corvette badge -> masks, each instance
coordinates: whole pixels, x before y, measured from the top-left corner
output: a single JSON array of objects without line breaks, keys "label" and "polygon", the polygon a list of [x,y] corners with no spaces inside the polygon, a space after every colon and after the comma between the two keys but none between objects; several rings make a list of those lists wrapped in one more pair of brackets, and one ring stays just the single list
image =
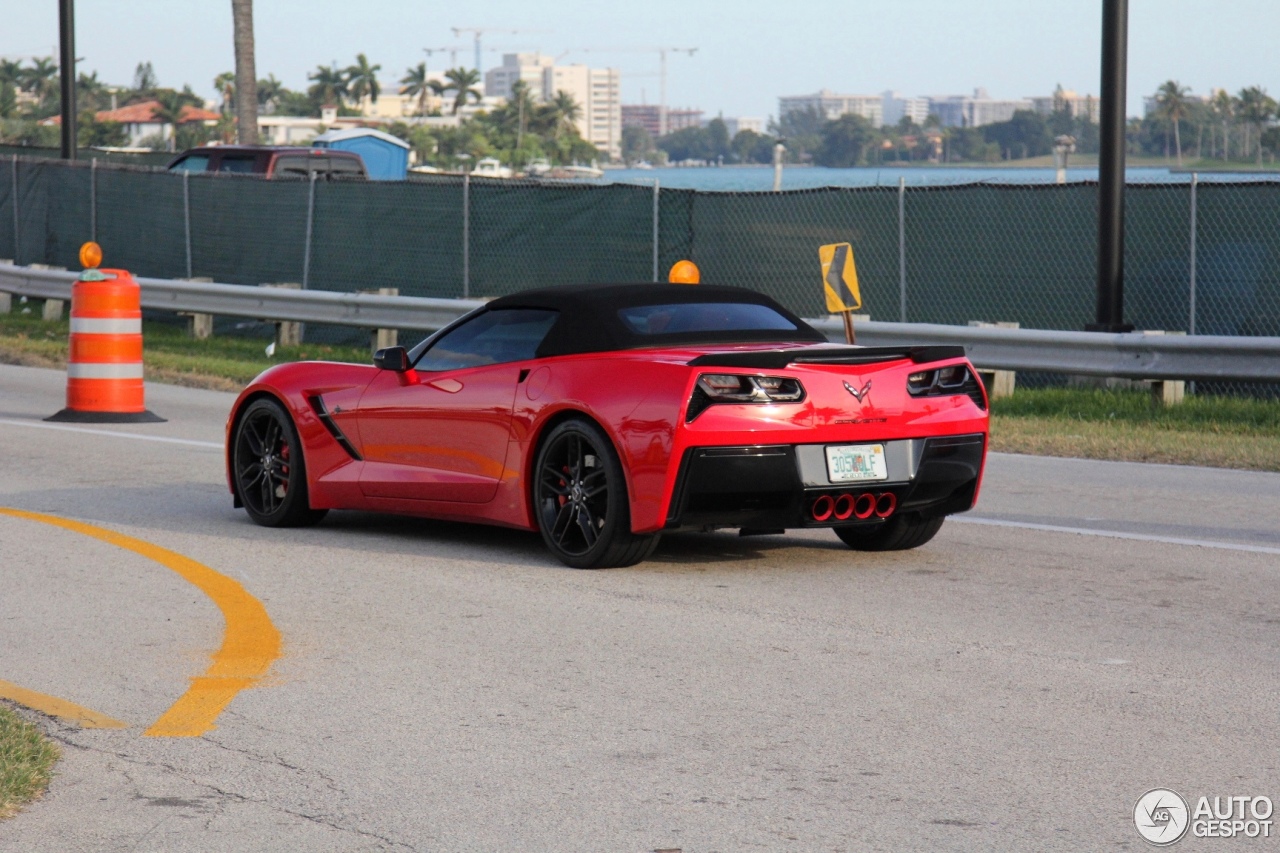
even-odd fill
[{"label": "corvette badge", "polygon": [[864,386],[859,390],[856,389],[846,381],[843,382],[845,389],[861,403],[871,389],[872,383],[869,379]]}]

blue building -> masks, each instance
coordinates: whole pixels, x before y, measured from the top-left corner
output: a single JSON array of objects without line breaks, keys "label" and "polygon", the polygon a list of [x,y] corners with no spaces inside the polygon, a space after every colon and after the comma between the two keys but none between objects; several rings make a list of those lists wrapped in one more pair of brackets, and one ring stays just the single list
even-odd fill
[{"label": "blue building", "polygon": [[406,180],[410,148],[406,142],[385,132],[370,128],[351,128],[328,131],[317,136],[311,144],[318,148],[330,148],[358,153],[364,162],[370,180]]}]

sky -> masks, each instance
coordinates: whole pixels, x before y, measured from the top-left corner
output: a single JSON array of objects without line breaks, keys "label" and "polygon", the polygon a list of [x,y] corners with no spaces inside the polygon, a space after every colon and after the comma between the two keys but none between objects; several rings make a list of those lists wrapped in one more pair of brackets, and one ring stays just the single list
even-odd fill
[{"label": "sky", "polygon": [[[1102,0],[842,0],[812,0],[797,6],[765,0],[650,0],[625,7],[596,0],[494,0],[468,5],[380,0],[254,0],[257,76],[273,73],[291,89],[306,89],[308,72],[334,61],[344,68],[361,52],[380,65],[383,88],[393,89],[408,67],[425,60],[433,71],[451,65],[448,50],[427,55],[422,49],[459,45],[458,64],[474,65],[473,35],[454,36],[450,28],[495,28],[483,36],[485,69],[501,63],[501,52],[536,51],[564,57],[559,61],[620,68],[623,103],[659,102],[658,48],[697,48],[696,55],[668,55],[668,105],[701,109],[709,115],[768,117],[777,113],[777,96],[807,94],[823,88],[846,94],[876,94],[893,88],[905,95],[967,94],[983,86],[994,99],[1050,94],[1059,83],[1082,94],[1099,92]],[[1256,84],[1280,95],[1280,66],[1275,57],[1280,15],[1278,0],[1130,0],[1128,114],[1141,115],[1142,97],[1170,78],[1200,94],[1220,86],[1232,92]],[[76,0],[77,50],[82,66],[110,84],[128,85],[139,61],[151,61],[161,85],[179,88],[185,83],[207,98],[215,98],[214,76],[233,68],[231,0]],[[57,0],[0,0],[0,57],[57,56]]]}]

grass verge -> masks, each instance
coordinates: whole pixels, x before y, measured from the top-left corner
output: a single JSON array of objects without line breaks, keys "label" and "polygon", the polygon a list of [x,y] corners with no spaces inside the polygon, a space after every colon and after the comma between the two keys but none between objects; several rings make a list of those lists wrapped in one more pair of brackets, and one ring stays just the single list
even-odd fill
[{"label": "grass verge", "polygon": [[991,449],[1014,453],[1179,464],[1271,471],[1280,471],[1280,401],[1210,396],[1187,397],[1180,406],[1157,407],[1146,392],[1139,390],[1041,389],[1017,391],[1012,397],[995,401],[992,408]]},{"label": "grass verge", "polygon": [[13,816],[26,804],[42,794],[51,780],[53,766],[60,756],[59,748],[50,741],[33,725],[24,720],[8,707],[0,705],[0,820]]},{"label": "grass verge", "polygon": [[[313,359],[370,363],[371,352],[363,348],[307,344],[277,348],[273,358],[265,354],[266,341],[242,338],[216,337],[201,341],[190,338],[181,327],[163,323],[144,323],[144,365],[146,380],[216,390],[237,391],[269,366],[283,362]],[[39,302],[32,302],[32,314],[13,313],[0,316],[0,362],[31,366],[65,368],[68,348],[69,321],[45,322],[40,319]]]},{"label": "grass verge", "polygon": [[[1280,401],[1206,396],[1187,397],[1183,404],[1166,408],[1155,406],[1143,391],[1076,389],[1021,389],[1012,397],[993,403],[991,449],[1004,452],[1280,471]],[[364,348],[310,344],[278,348],[273,358],[265,355],[263,340],[219,337],[194,341],[178,326],[148,322],[144,325],[145,371],[147,380],[218,390],[237,391],[271,364],[311,358],[369,364],[370,353]],[[30,314],[0,315],[0,362],[58,368],[65,367],[69,322],[42,322],[36,301]]]}]

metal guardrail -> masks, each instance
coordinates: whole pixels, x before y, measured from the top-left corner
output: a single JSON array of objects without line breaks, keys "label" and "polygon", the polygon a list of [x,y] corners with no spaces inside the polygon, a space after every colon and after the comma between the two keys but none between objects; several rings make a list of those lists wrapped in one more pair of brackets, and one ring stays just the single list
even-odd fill
[{"label": "metal guardrail", "polygon": [[[981,369],[1014,370],[1153,380],[1204,380],[1280,382],[1280,337],[1173,335],[1135,333],[1121,334],[1047,330],[869,322],[856,324],[857,343],[872,346],[928,344],[956,344],[965,346],[970,360]],[[809,321],[832,340],[844,341],[842,323],[825,319]]]},{"label": "metal guardrail", "polygon": [[[1138,333],[1123,334],[877,322],[856,324],[858,343],[875,346],[953,344],[965,346],[973,363],[982,369],[1034,371],[1153,380],[1169,379],[1280,382],[1280,337],[1158,335]],[[139,278],[143,308],[360,327],[433,331],[481,305],[480,301],[293,290],[211,283]],[[37,298],[68,299],[77,273],[0,265],[0,291]],[[838,320],[822,319],[809,321],[832,340],[843,341],[843,326]]]},{"label": "metal guardrail", "polygon": [[[428,331],[439,329],[465,313],[482,305],[483,301],[390,296],[310,290],[306,291],[253,286],[134,277],[140,285],[142,307],[148,309],[254,318],[266,320],[320,323],[365,328],[387,328]],[[71,288],[79,273],[56,270],[42,270],[10,265],[0,265],[0,291],[36,298],[69,300]]]}]

